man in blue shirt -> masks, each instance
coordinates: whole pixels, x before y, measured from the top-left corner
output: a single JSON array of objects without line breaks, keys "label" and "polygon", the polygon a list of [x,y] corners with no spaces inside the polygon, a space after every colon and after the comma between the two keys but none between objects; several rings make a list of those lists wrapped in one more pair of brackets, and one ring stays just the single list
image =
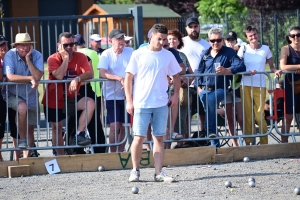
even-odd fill
[{"label": "man in blue shirt", "polygon": [[[6,100],[8,107],[12,108],[17,111],[18,115],[17,117],[18,123],[18,131],[20,135],[20,141],[18,147],[24,149],[28,147],[32,147],[34,144],[34,125],[38,124],[39,120],[39,109],[38,96],[39,96],[37,88],[40,80],[43,75],[44,68],[43,55],[32,47],[34,42],[32,42],[29,33],[18,33],[15,38],[15,43],[11,43],[15,47],[7,52],[4,58],[3,64],[4,82],[8,82],[23,83],[23,84],[4,86],[2,90],[2,97]],[[30,156],[29,151],[25,151],[24,158]],[[28,123],[28,129],[26,128]]]},{"label": "man in blue shirt", "polygon": [[[194,73],[205,74],[217,74],[217,76],[200,76],[197,83],[198,87],[198,92],[201,101],[206,111],[205,123],[205,127],[209,138],[216,138],[218,135],[216,120],[217,112],[216,114],[217,105],[225,98],[228,93],[228,88],[233,77],[229,74],[235,74],[239,72],[244,72],[246,68],[243,62],[236,54],[234,50],[223,45],[224,40],[223,35],[222,29],[218,28],[212,28],[208,34],[209,40],[211,47],[202,54],[198,70]],[[212,146],[220,147],[219,140],[218,139],[210,141]],[[215,67],[215,63],[219,63],[219,67]]]}]

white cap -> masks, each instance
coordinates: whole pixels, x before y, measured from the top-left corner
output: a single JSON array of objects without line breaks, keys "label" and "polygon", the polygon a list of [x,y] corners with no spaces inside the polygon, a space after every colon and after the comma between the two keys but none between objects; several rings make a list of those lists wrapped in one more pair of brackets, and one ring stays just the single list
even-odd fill
[{"label": "white cap", "polygon": [[103,40],[102,39],[99,34],[93,34],[90,36],[90,40],[99,41]]},{"label": "white cap", "polygon": [[237,38],[237,44],[235,45],[241,46],[245,43],[239,38]]},{"label": "white cap", "polygon": [[132,39],[134,37],[126,36],[125,37],[125,41],[128,41]]}]

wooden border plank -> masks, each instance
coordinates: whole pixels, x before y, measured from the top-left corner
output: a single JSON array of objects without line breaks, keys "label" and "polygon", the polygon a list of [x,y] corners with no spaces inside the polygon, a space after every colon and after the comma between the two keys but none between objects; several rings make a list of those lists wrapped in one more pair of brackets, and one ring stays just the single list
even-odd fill
[{"label": "wooden border plank", "polygon": [[18,161],[2,161],[4,162],[0,162],[0,177],[8,177],[8,166],[15,166],[19,164]]},{"label": "wooden border plank", "polygon": [[244,157],[248,157],[252,160],[267,159],[279,158],[296,157],[300,156],[300,143],[298,142],[296,143],[272,144],[268,145],[247,146],[237,147],[223,148],[217,149],[217,154],[232,154],[233,156],[233,161],[238,161],[243,160]]},{"label": "wooden border plank", "polygon": [[[112,170],[125,169],[132,168],[131,156],[131,152],[125,152],[123,153],[115,153],[99,154],[83,155],[61,156],[53,157],[23,158],[19,160],[20,165],[31,165],[30,170],[32,175],[44,174],[48,174],[44,163],[50,160],[56,159],[62,173],[72,172],[97,171],[99,166],[104,166],[106,170]],[[177,165],[204,164],[214,162],[214,157],[216,153],[216,148],[211,146],[211,147],[188,148],[182,149],[174,149],[165,151],[165,157],[163,165]],[[142,158],[140,163],[142,167],[154,167],[153,152],[151,151],[143,151]]]}]

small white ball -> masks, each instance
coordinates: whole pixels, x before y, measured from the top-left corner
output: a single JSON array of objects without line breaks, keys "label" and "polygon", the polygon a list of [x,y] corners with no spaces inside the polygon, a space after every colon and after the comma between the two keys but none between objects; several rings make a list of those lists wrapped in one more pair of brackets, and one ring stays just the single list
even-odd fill
[{"label": "small white ball", "polygon": [[135,194],[137,194],[139,191],[138,187],[133,187],[132,189],[132,193]]}]

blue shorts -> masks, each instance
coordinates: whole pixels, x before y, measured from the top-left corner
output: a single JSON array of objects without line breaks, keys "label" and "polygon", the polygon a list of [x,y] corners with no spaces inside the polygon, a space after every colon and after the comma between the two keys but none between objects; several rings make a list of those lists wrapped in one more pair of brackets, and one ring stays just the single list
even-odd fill
[{"label": "blue shorts", "polygon": [[[112,123],[116,122],[125,123],[125,104],[124,100],[116,100],[114,105],[114,100],[106,100],[107,118],[107,123]],[[126,111],[127,116],[128,122],[129,120],[129,115]],[[116,117],[115,114],[115,109],[116,111]]]},{"label": "blue shorts", "polygon": [[167,105],[162,107],[156,108],[135,108],[134,110],[133,129],[134,135],[145,137],[146,137],[148,126],[151,119],[151,122],[152,132],[154,136],[164,136],[166,133],[168,114],[168,109]]}]

